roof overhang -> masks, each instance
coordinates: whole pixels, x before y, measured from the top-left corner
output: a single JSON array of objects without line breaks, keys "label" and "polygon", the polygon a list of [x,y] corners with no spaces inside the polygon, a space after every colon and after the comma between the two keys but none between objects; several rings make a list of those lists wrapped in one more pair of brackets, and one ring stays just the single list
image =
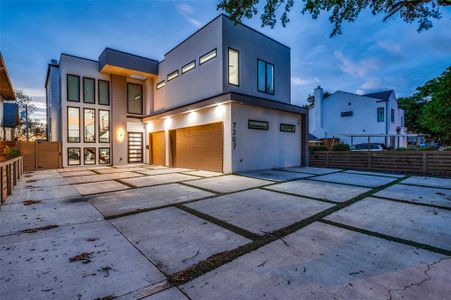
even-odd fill
[{"label": "roof overhang", "polygon": [[99,71],[103,73],[113,74],[123,76],[130,77],[143,80],[149,78],[154,78],[158,76],[158,66],[159,62],[155,60],[108,48],[105,48],[99,57]]},{"label": "roof overhang", "polygon": [[3,99],[10,100],[14,100],[16,99],[13,87],[9,77],[5,63],[1,54],[0,52],[0,94]]},{"label": "roof overhang", "polygon": [[144,117],[142,121],[146,122],[186,112],[220,104],[232,102],[261,107],[276,110],[306,115],[308,114],[308,110],[298,106],[276,101],[258,97],[235,93],[224,93],[185,105],[154,113]]}]

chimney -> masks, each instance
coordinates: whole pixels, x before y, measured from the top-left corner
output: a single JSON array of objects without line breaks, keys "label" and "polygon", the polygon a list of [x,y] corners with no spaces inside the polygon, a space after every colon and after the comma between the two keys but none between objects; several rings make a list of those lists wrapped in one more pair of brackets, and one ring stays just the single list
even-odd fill
[{"label": "chimney", "polygon": [[318,130],[322,129],[323,124],[322,117],[322,108],[323,94],[323,90],[319,85],[314,91],[314,95],[313,120],[313,125],[312,132],[316,130]]}]

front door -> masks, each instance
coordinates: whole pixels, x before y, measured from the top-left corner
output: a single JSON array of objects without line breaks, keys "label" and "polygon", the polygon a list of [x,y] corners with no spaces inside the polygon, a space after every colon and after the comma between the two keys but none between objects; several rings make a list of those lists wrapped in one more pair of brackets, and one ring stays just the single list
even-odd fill
[{"label": "front door", "polygon": [[142,163],[143,161],[143,133],[139,132],[128,132],[128,163]]}]

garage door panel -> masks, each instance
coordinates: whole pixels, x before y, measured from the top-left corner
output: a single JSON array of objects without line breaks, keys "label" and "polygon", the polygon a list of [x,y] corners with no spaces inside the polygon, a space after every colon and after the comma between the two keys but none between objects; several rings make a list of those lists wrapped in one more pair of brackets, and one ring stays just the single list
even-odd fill
[{"label": "garage door panel", "polygon": [[222,123],[213,123],[215,124],[210,124],[185,128],[175,130],[175,152],[174,165],[177,167],[198,169],[222,172],[223,170],[223,128]]},{"label": "garage door panel", "polygon": [[164,131],[159,131],[161,132],[157,132],[151,133],[151,145],[152,149],[151,154],[151,158],[152,164],[157,165],[165,165],[165,135]]}]

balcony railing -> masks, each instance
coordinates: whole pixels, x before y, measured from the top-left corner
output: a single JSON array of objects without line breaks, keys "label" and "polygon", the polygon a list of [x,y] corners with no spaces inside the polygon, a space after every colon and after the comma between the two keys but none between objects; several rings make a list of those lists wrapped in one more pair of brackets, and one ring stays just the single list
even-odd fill
[{"label": "balcony railing", "polygon": [[8,196],[9,196],[23,174],[23,157],[22,156],[1,162],[0,163],[0,186],[1,190],[0,197],[0,206],[5,202]]}]

